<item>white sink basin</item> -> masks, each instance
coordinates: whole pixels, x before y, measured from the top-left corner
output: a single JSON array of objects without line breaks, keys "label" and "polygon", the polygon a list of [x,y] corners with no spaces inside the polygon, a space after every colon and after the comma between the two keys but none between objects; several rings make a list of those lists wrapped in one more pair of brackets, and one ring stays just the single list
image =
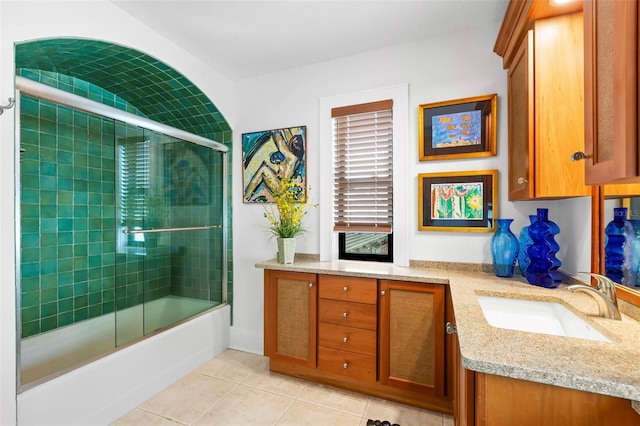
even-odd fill
[{"label": "white sink basin", "polygon": [[477,295],[478,300],[488,323],[493,326],[499,328],[570,337],[610,342],[611,341],[560,303]]}]

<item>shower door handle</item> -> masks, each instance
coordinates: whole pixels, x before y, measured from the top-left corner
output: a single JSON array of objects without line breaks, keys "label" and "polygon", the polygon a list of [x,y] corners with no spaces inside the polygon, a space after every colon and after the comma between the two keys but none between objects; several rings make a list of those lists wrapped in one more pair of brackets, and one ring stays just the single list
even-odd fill
[{"label": "shower door handle", "polygon": [[185,231],[200,230],[204,230],[214,228],[223,228],[223,225],[206,225],[208,226],[188,227],[161,228],[156,228],[136,230],[124,229],[123,232],[125,234],[130,234],[151,233],[156,233],[176,231]]}]

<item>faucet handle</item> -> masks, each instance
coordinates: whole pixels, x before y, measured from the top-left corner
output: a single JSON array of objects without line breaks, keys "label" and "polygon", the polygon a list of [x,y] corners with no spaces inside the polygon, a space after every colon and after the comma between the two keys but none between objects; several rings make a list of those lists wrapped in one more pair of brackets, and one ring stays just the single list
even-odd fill
[{"label": "faucet handle", "polygon": [[[597,285],[598,290],[605,294],[612,302],[617,307],[616,284],[613,280],[606,276],[594,273],[587,273],[596,279]],[[586,272],[583,273],[587,274]]]},{"label": "faucet handle", "polygon": [[598,289],[607,295],[613,304],[617,306],[616,287],[615,282],[608,277],[599,274],[591,273],[590,275],[596,278],[597,284]]}]

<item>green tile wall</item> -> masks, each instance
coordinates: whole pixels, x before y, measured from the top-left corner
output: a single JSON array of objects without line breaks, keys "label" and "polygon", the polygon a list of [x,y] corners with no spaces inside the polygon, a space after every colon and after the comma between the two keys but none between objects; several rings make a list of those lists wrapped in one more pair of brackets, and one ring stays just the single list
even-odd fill
[{"label": "green tile wall", "polygon": [[115,247],[115,231],[114,190],[115,182],[113,141],[114,126],[112,121],[24,95],[20,99],[21,117],[21,146],[24,150],[21,166],[21,291],[22,337],[26,337],[79,321],[114,311]]},{"label": "green tile wall", "polygon": [[[21,144],[26,149],[21,166],[21,261],[22,337],[26,337],[79,321],[97,316],[170,294],[221,301],[219,282],[222,268],[218,267],[209,275],[209,283],[193,279],[200,276],[202,263],[209,254],[205,249],[197,262],[192,255],[182,257],[182,265],[176,257],[176,243],[152,248],[146,258],[116,251],[116,232],[114,150],[114,125],[112,121],[23,95],[21,103]],[[24,76],[139,115],[146,115],[130,103],[104,89],[78,78],[46,71],[20,68],[18,72]],[[215,127],[218,131],[204,136],[231,145],[231,132],[225,122],[223,127]],[[228,299],[232,301],[232,236],[229,230],[228,251]],[[167,278],[175,267],[181,267],[185,275],[180,277],[182,286]],[[228,174],[228,224],[231,225],[231,178]],[[212,243],[215,248],[222,245],[219,235]],[[215,169],[221,171],[222,164],[217,160]],[[220,211],[220,205],[210,207]],[[211,282],[216,284],[212,292]]]}]

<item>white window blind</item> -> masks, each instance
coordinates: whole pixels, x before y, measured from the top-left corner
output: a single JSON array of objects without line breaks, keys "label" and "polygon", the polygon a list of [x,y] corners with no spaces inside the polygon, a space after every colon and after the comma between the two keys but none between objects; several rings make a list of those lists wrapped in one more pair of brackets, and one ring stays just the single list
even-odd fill
[{"label": "white window blind", "polygon": [[146,213],[146,198],[150,184],[150,142],[148,141],[127,141],[119,146],[120,164],[120,205],[121,225],[129,227],[143,227]]},{"label": "white window blind", "polygon": [[393,131],[392,124],[392,100],[381,101],[331,109],[334,127],[334,230],[344,232],[392,232],[393,205],[392,154]]}]

